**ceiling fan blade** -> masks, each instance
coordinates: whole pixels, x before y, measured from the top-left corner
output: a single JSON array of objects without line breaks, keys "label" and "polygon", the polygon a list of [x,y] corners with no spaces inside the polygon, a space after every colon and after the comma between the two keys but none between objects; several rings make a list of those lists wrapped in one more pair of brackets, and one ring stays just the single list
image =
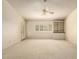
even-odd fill
[{"label": "ceiling fan blade", "polygon": [[43,15],[46,15],[46,13],[54,14],[54,12],[53,11],[49,11],[46,9],[41,10],[43,11]]},{"label": "ceiling fan blade", "polygon": [[47,10],[45,11],[51,14],[55,14],[54,13],[53,11],[49,11]]},{"label": "ceiling fan blade", "polygon": [[50,12],[49,10],[49,13],[54,14],[54,12]]}]

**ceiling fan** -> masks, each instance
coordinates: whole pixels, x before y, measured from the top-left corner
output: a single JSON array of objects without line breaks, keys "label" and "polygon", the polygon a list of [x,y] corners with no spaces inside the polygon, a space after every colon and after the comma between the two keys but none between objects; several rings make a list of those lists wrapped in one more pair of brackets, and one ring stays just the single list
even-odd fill
[{"label": "ceiling fan", "polygon": [[43,15],[46,15],[47,13],[54,14],[54,12],[52,11],[47,10],[46,5],[47,0],[43,0],[44,4],[44,8],[42,9]]}]

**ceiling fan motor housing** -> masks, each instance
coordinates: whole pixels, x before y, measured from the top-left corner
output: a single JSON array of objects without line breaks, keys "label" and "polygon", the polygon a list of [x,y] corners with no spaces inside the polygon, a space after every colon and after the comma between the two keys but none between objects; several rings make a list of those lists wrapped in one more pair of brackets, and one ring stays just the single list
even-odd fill
[{"label": "ceiling fan motor housing", "polygon": [[45,3],[47,0],[44,0]]}]

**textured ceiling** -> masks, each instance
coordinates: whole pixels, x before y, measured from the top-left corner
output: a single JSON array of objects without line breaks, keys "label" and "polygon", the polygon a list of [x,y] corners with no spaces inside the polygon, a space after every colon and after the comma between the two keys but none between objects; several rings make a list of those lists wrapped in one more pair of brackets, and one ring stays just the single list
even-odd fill
[{"label": "textured ceiling", "polygon": [[50,14],[48,13],[45,15],[42,14],[42,10],[44,6],[43,0],[7,0],[15,9],[21,16],[26,18],[28,20],[48,20],[59,19],[63,19],[64,18],[71,12],[76,8],[76,2],[77,4],[76,0],[47,0],[46,5],[48,10],[55,12],[53,13],[55,14]]}]

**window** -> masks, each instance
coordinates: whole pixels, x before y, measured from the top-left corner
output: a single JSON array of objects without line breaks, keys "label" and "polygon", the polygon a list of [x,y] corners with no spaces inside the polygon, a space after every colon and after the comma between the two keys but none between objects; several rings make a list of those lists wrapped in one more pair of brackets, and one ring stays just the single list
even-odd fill
[{"label": "window", "polygon": [[54,21],[54,33],[64,33],[64,21]]},{"label": "window", "polygon": [[52,24],[43,25],[45,24],[42,25],[38,24],[40,25],[35,25],[35,30],[38,31],[52,31]]},{"label": "window", "polygon": [[44,29],[43,25],[40,25],[40,31],[43,31],[43,27]]},{"label": "window", "polygon": [[36,25],[35,30],[38,31],[39,31],[39,25]]}]

